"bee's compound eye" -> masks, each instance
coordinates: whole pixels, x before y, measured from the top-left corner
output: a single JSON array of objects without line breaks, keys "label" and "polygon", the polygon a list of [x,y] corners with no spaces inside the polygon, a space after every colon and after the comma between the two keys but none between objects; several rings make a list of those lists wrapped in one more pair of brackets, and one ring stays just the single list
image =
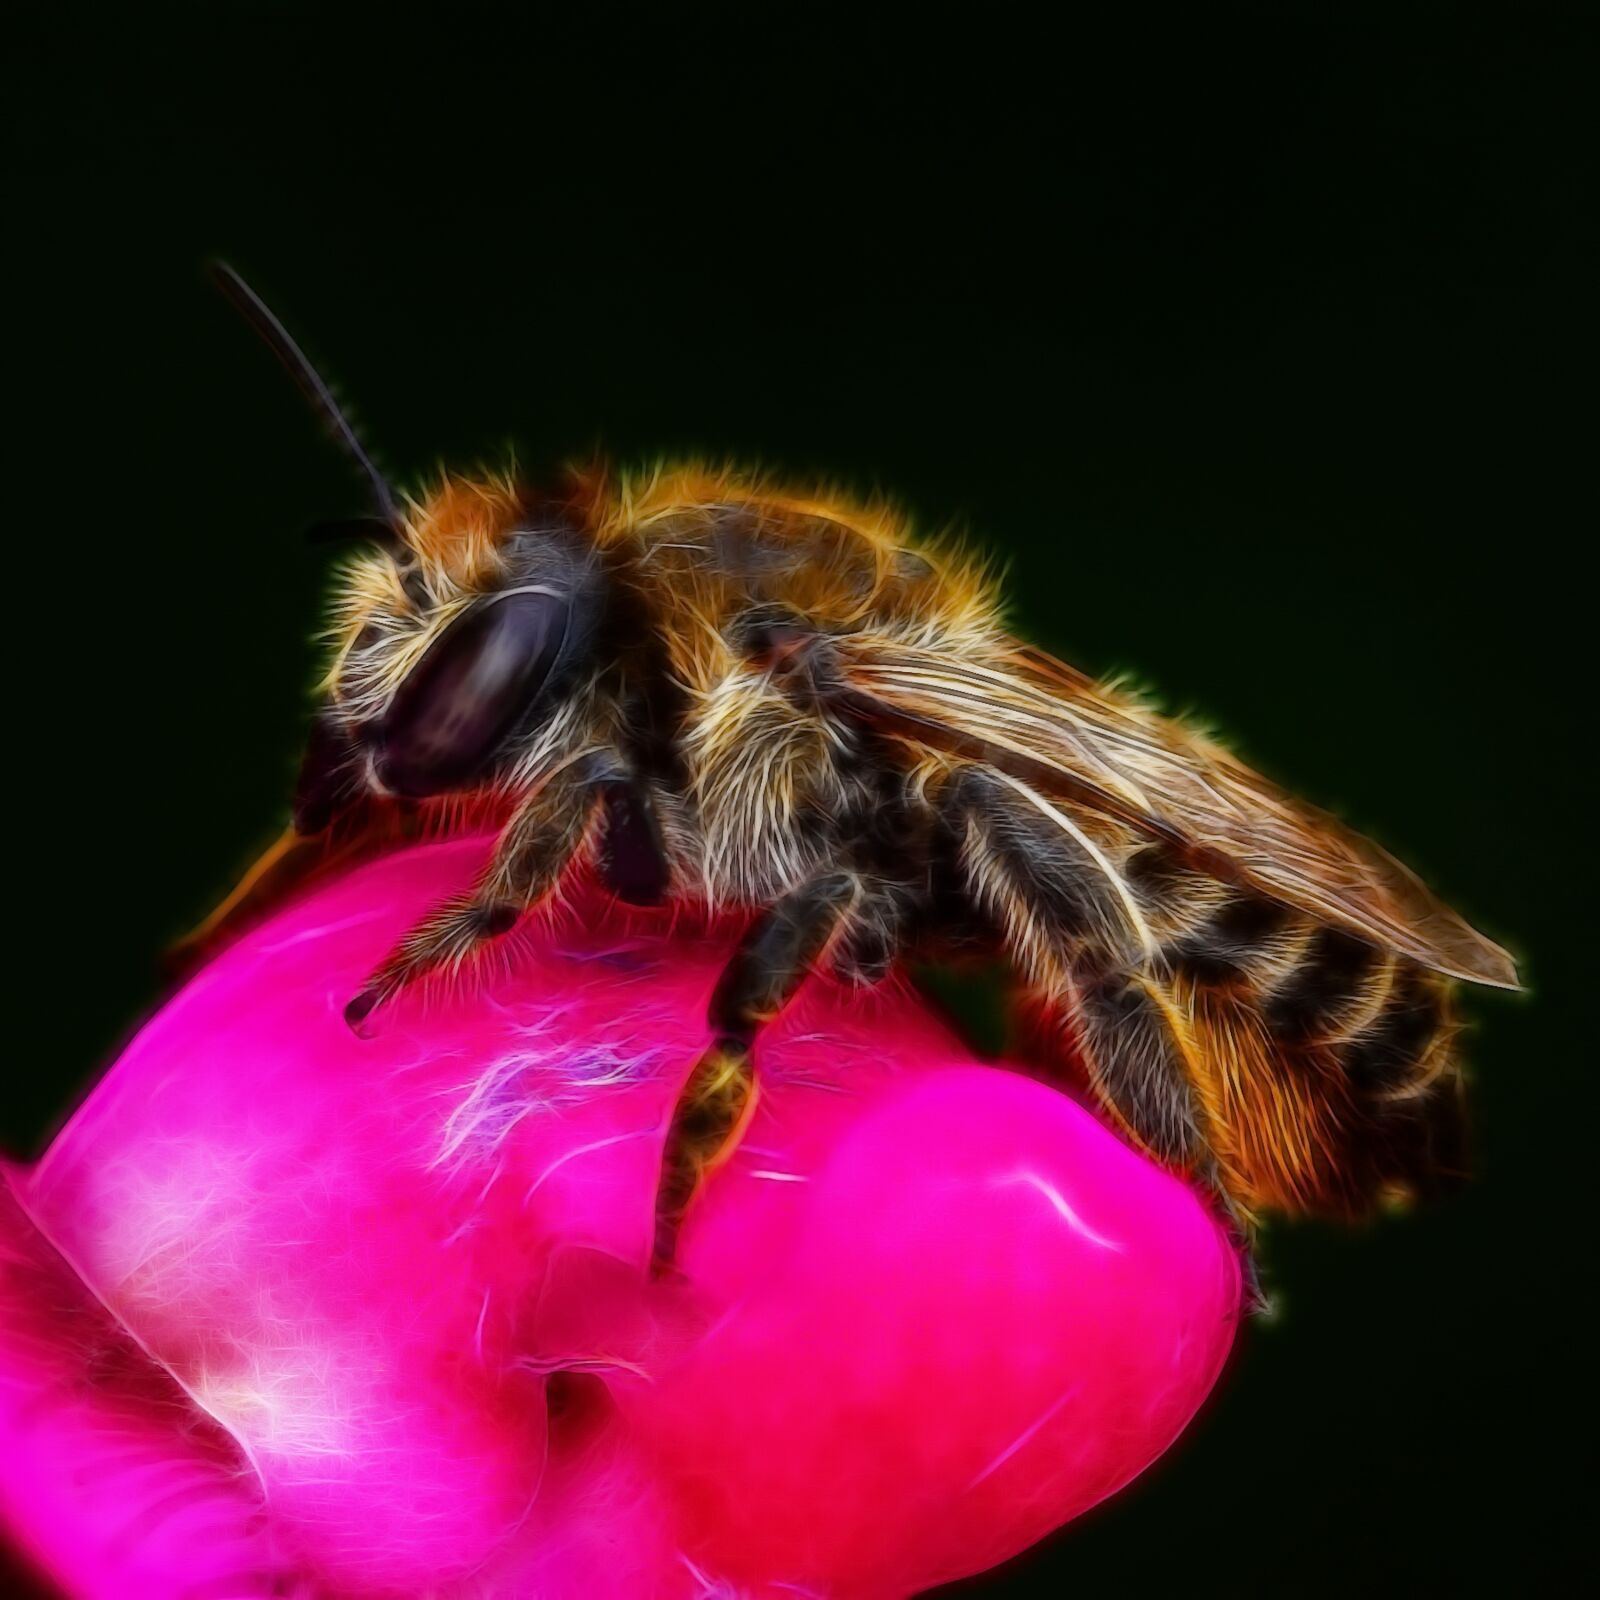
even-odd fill
[{"label": "bee's compound eye", "polygon": [[566,637],[571,613],[570,598],[539,586],[506,592],[478,604],[449,625],[399,687],[378,731],[377,773],[384,785],[398,794],[420,798],[463,786],[479,774],[517,723],[552,672]]}]

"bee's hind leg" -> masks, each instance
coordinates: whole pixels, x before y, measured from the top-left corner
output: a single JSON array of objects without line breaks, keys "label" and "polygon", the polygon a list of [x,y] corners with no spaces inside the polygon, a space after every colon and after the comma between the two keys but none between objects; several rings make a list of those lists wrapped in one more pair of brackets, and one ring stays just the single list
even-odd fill
[{"label": "bee's hind leg", "polygon": [[1190,1046],[1180,1012],[1157,976],[1139,971],[1128,943],[1124,904],[1103,864],[1002,778],[977,766],[959,770],[942,796],[943,816],[953,832],[958,868],[972,902],[1003,929],[1010,953],[1052,1019],[1064,1029],[1098,1102],[1132,1142],[1171,1170],[1183,1174],[1210,1198],[1237,1248],[1249,1310],[1268,1307],[1256,1272],[1249,1220],[1231,1197],[1221,1165],[1207,1143],[1205,1114],[1185,1067]]},{"label": "bee's hind leg", "polygon": [[719,978],[707,1012],[714,1042],[698,1060],[675,1106],[666,1142],[655,1207],[654,1268],[658,1273],[671,1268],[681,1221],[702,1180],[734,1151],[754,1113],[758,1096],[753,1060],[754,1041],[762,1026],[779,1014],[843,929],[864,893],[860,877],[852,871],[834,871],[818,876],[777,900],[748,930]]}]

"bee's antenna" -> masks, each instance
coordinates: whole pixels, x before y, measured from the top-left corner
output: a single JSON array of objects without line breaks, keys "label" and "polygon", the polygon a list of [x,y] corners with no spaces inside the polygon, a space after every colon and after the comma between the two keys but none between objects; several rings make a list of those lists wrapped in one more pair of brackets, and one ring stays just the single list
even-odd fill
[{"label": "bee's antenna", "polygon": [[393,491],[369,455],[329,387],[278,318],[230,265],[217,259],[208,263],[209,274],[219,289],[265,342],[340,444],[369,480],[381,515],[375,519],[360,519],[360,525],[366,534],[376,536],[387,529],[386,542],[399,543],[402,523]]}]

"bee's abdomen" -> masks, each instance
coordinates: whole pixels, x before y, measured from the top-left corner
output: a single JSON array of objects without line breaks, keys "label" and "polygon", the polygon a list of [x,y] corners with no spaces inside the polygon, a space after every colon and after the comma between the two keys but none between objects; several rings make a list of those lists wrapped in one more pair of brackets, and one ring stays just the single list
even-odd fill
[{"label": "bee's abdomen", "polygon": [[1459,1176],[1464,1165],[1459,1076],[1454,1057],[1450,981],[1395,953],[1263,899],[1231,892],[1171,939],[1163,953],[1177,994],[1194,1027],[1195,1068],[1205,1077],[1200,1096],[1209,1109],[1210,1136],[1247,1205],[1290,1211],[1358,1215],[1385,1201],[1433,1191]]}]

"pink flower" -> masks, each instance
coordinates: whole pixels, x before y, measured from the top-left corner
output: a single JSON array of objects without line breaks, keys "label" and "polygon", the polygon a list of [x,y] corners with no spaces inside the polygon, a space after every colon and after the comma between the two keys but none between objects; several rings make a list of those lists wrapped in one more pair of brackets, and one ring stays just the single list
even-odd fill
[{"label": "pink flower", "polygon": [[405,924],[472,875],[485,843],[461,839],[387,858],[324,888],[224,953],[142,1031],[34,1170],[13,1174],[0,1255],[0,1506],[17,1538],[77,1596],[413,1593],[609,1597],[904,1595],[1005,1559],[1125,1484],[1173,1442],[1215,1381],[1237,1326],[1239,1272],[1226,1238],[1191,1191],[1135,1154],[1062,1092],[975,1061],[906,993],[853,996],[818,980],[762,1042],[763,1101],[743,1146],[696,1203],[680,1242],[681,1283],[645,1274],[660,1145],[674,1094],[704,1042],[703,1006],[727,940],[591,927],[574,907],[453,999],[404,996],[365,1042],[348,1033],[339,1009]]}]

